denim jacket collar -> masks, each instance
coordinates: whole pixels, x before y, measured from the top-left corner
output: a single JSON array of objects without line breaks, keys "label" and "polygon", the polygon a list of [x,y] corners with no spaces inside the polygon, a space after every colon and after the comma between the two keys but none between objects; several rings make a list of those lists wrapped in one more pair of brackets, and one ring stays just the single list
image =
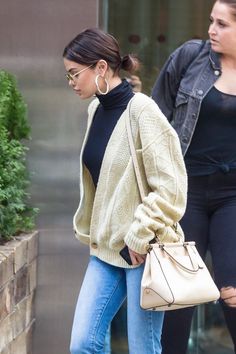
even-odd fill
[{"label": "denim jacket collar", "polygon": [[211,49],[210,48],[209,55],[209,59],[212,66],[214,70],[219,70],[220,72],[222,71],[220,61],[220,54],[219,54],[215,52]]}]

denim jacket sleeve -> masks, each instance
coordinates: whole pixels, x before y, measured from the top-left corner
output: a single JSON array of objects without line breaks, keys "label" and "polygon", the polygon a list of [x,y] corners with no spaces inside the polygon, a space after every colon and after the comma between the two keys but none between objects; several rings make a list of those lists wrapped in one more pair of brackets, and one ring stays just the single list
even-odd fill
[{"label": "denim jacket sleeve", "polygon": [[175,105],[175,102],[181,79],[182,79],[188,67],[189,67],[196,57],[202,44],[202,40],[192,40],[185,43],[174,51],[169,57],[161,70],[159,75],[154,85],[152,92],[152,97],[169,121],[171,122]]}]

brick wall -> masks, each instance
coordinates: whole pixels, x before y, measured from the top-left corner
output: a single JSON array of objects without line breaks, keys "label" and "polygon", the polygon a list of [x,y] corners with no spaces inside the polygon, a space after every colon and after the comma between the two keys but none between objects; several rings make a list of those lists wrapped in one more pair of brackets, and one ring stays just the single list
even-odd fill
[{"label": "brick wall", "polygon": [[34,309],[34,300],[36,288],[36,276],[38,248],[38,231],[34,233],[20,236],[0,247],[0,354],[32,354],[32,335],[35,318]]}]

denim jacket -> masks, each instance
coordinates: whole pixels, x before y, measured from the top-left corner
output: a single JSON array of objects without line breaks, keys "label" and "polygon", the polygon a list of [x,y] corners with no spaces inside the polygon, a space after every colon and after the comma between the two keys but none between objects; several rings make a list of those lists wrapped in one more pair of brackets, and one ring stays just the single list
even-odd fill
[{"label": "denim jacket", "polygon": [[190,144],[198,118],[201,106],[201,102],[208,92],[212,87],[221,74],[220,55],[210,49],[210,42],[206,41],[203,46],[201,40],[192,40],[185,43],[173,52],[163,67],[156,81],[152,91],[152,97],[175,129],[179,137],[181,145],[184,156]]}]

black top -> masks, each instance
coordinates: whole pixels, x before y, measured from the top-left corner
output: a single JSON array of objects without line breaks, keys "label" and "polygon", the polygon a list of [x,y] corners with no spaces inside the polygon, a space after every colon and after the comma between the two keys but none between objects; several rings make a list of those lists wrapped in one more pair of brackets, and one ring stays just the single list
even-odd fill
[{"label": "black top", "polygon": [[128,103],[134,94],[130,85],[126,80],[122,80],[122,83],[117,86],[113,89],[106,95],[97,95],[100,102],[95,114],[91,125],[87,142],[84,150],[83,157],[83,161],[90,172],[95,186],[97,185],[98,180],[101,166],[106,147],[110,137],[116,124],[123,112],[126,108]]},{"label": "black top", "polygon": [[186,166],[189,176],[193,176],[208,175],[216,172],[220,170],[226,173],[232,169],[236,169],[236,96],[223,93],[213,87],[208,93],[202,102],[199,118],[195,129],[191,143],[185,157]]}]

